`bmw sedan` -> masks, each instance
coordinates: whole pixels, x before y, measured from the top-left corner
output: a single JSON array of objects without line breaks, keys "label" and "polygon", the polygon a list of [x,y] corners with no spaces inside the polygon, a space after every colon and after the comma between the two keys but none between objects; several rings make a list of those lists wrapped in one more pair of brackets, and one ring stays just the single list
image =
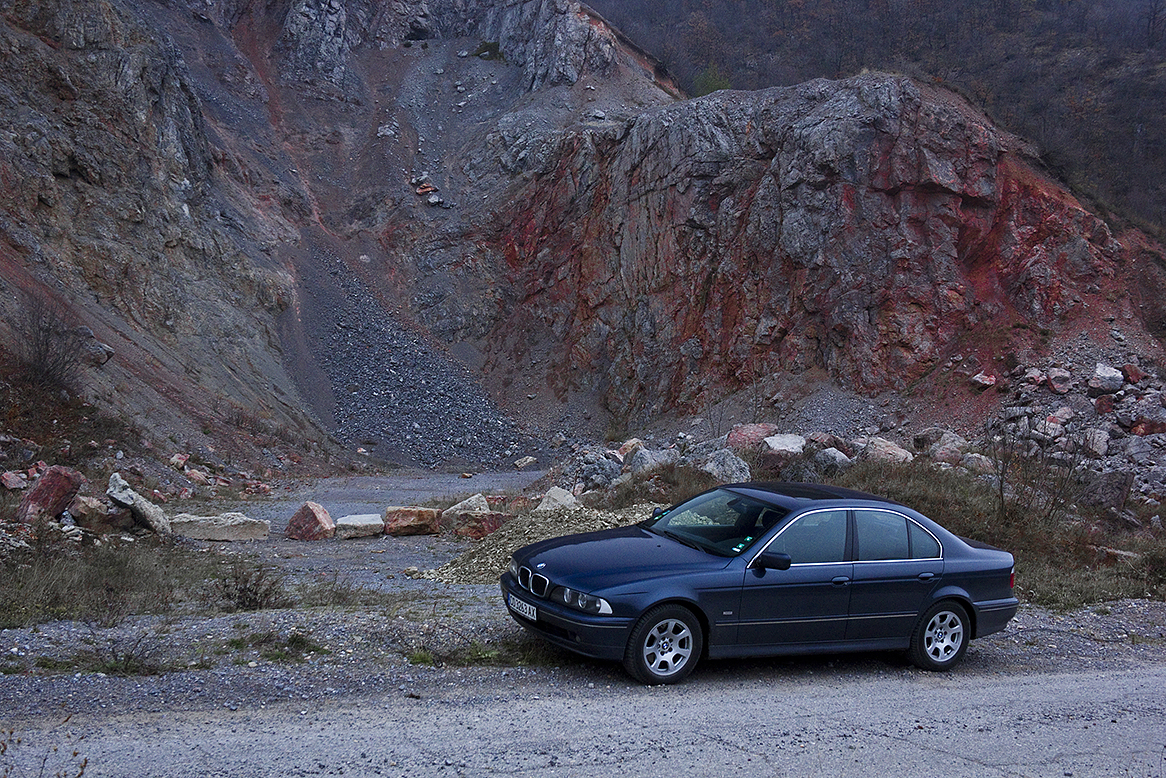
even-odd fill
[{"label": "bmw sedan", "polygon": [[906,651],[913,664],[928,670],[947,671],[959,663],[972,639],[1001,631],[1017,611],[1013,557],[1007,552],[957,536],[910,508],[869,494],[821,485],[745,483],[714,488],[636,525],[545,540],[517,550],[500,582],[506,607],[520,625],[552,643],[586,656],[621,661],[631,676],[647,684],[674,683],[689,675],[701,659],[805,653],[889,650]]}]

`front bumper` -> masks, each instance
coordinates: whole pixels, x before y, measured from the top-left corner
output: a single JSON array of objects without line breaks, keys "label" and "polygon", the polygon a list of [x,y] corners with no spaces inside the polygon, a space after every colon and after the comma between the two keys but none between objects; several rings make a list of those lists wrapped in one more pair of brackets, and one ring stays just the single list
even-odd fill
[{"label": "front bumper", "polygon": [[[623,658],[627,640],[632,624],[630,619],[610,616],[591,616],[534,595],[518,586],[517,581],[507,572],[500,579],[501,592],[509,613],[522,627],[553,644],[582,655],[599,659],[619,660]],[[533,621],[510,606],[512,595],[536,610],[536,617]]]}]

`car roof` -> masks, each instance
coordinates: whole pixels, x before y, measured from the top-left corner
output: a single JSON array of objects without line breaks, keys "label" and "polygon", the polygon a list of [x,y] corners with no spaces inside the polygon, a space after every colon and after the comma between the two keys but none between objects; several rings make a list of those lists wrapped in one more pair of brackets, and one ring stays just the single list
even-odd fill
[{"label": "car roof", "polygon": [[727,485],[720,487],[790,508],[802,507],[806,502],[847,500],[873,502],[901,506],[898,502],[882,497],[859,491],[836,486],[810,483],[760,482],[747,482]]}]

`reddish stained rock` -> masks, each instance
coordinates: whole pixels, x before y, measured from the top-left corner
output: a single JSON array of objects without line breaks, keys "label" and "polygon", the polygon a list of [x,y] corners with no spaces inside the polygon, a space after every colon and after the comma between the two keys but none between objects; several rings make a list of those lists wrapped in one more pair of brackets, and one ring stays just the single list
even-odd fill
[{"label": "reddish stained rock", "polygon": [[15,520],[21,523],[31,524],[54,519],[66,510],[77,494],[86,483],[86,479],[79,472],[63,466],[54,466],[47,469],[25,496],[17,510]]},{"label": "reddish stained rock", "polygon": [[0,475],[0,483],[6,488],[10,490],[18,490],[27,488],[28,484],[27,478],[25,474],[12,471],[8,471]]},{"label": "reddish stained rock", "polygon": [[328,539],[334,537],[336,529],[335,524],[327,510],[315,502],[307,501],[293,516],[289,521],[285,534],[287,538],[297,540],[310,541]]},{"label": "reddish stained rock", "polygon": [[78,495],[69,505],[68,510],[77,525],[100,534],[130,530],[135,524],[132,512],[126,509],[114,508],[97,498]]},{"label": "reddish stained rock", "polygon": [[1132,364],[1124,364],[1120,369],[1125,381],[1136,385],[1148,375],[1136,365]]},{"label": "reddish stained rock", "polygon": [[1064,394],[1068,393],[1072,386],[1072,377],[1068,370],[1057,368],[1048,370],[1047,381],[1050,390],[1057,394]]},{"label": "reddish stained rock", "polygon": [[1112,413],[1115,407],[1115,399],[1113,395],[1100,395],[1094,401],[1094,407],[1097,414],[1103,416]]},{"label": "reddish stained rock", "polygon": [[453,517],[453,522],[455,534],[474,540],[479,540],[501,528],[505,522],[512,518],[510,515],[498,512],[466,512]]},{"label": "reddish stained rock", "polygon": [[995,386],[997,382],[997,376],[984,372],[980,372],[968,379],[975,389],[984,390]]},{"label": "reddish stained rock", "polygon": [[438,533],[441,511],[436,509],[417,507],[387,507],[384,512],[384,534],[392,536],[426,535]]},{"label": "reddish stained rock", "polygon": [[769,423],[756,423],[754,424],[742,424],[734,426],[730,431],[727,440],[727,446],[735,452],[750,451],[760,447],[765,438],[772,436],[777,433],[779,429],[777,425]]}]

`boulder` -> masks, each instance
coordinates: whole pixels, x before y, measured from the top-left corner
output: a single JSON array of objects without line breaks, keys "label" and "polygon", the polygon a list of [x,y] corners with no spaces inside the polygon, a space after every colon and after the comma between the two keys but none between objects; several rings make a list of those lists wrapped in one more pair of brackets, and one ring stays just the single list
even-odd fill
[{"label": "boulder", "polygon": [[1048,371],[1046,379],[1050,390],[1057,394],[1065,394],[1069,392],[1073,384],[1071,373],[1065,369],[1059,368],[1052,368]]},{"label": "boulder", "polygon": [[576,507],[577,503],[575,496],[566,490],[559,487],[551,487],[544,495],[542,500],[534,510],[537,513],[548,512],[561,509],[570,509]]},{"label": "boulder", "polygon": [[134,491],[124,479],[116,472],[110,476],[109,484],[106,494],[114,504],[127,508],[132,514],[136,522],[149,528],[159,534],[170,534],[169,522],[161,508],[157,506]]},{"label": "boulder", "polygon": [[940,438],[928,449],[928,454],[934,461],[952,464],[958,464],[962,458],[968,445],[968,441],[961,436],[951,431],[945,431]]},{"label": "boulder", "polygon": [[1088,393],[1091,397],[1095,397],[1106,394],[1113,394],[1121,390],[1125,381],[1123,372],[1102,363],[1097,363],[1095,370],[1088,382]]},{"label": "boulder", "polygon": [[737,483],[750,480],[751,472],[749,465],[738,457],[730,449],[722,449],[715,452],[702,463],[698,465],[698,469],[708,473],[720,483]]},{"label": "boulder", "polygon": [[342,539],[348,539],[379,536],[384,534],[385,526],[384,518],[379,514],[355,514],[343,516],[335,521],[335,537]]},{"label": "boulder", "polygon": [[483,494],[478,493],[446,509],[443,513],[443,520],[446,512],[453,514],[468,512],[487,512],[491,510],[488,500]]},{"label": "boulder", "polygon": [[621,467],[614,457],[610,457],[605,454],[593,451],[582,451],[577,459],[577,463],[584,490],[607,489],[621,474]]},{"label": "boulder", "polygon": [[777,469],[791,460],[801,456],[805,449],[807,440],[799,434],[778,434],[767,437],[763,440],[761,452],[761,465],[768,469]]},{"label": "boulder", "polygon": [[531,468],[537,463],[537,459],[532,456],[524,456],[513,463],[516,469],[521,470],[525,470]]},{"label": "boulder", "polygon": [[28,482],[26,474],[13,471],[5,471],[0,477],[0,483],[6,488],[11,491],[19,490],[27,488]]},{"label": "boulder", "polygon": [[1141,398],[1133,401],[1129,397],[1116,409],[1117,419],[1120,424],[1134,434],[1141,436],[1166,432],[1166,409],[1162,404],[1163,395],[1158,392],[1150,392]]},{"label": "boulder", "polygon": [[980,475],[992,473],[996,471],[996,463],[990,458],[981,454],[973,453],[967,453],[959,460],[959,465],[973,474]]},{"label": "boulder", "polygon": [[833,448],[844,454],[849,458],[851,455],[851,450],[849,444],[842,438],[832,433],[827,433],[819,431],[810,433],[805,436],[808,443],[812,443],[817,446],[823,449]]},{"label": "boulder", "polygon": [[87,496],[77,495],[67,509],[73,518],[76,525],[100,534],[125,531],[131,529],[134,525],[134,516],[128,509],[120,508],[114,508],[97,498]]},{"label": "boulder", "polygon": [[830,447],[817,451],[814,455],[813,459],[814,463],[821,471],[824,475],[830,475],[840,470],[844,470],[853,464],[853,460],[840,450],[834,447]]},{"label": "boulder", "polygon": [[982,371],[970,377],[969,382],[973,388],[983,391],[997,385],[997,378],[994,374],[990,374]]},{"label": "boulder", "polygon": [[1101,395],[1094,400],[1094,409],[1099,416],[1103,416],[1114,412],[1116,406],[1116,402],[1113,395]]},{"label": "boulder", "polygon": [[285,537],[295,540],[310,541],[329,539],[335,536],[336,529],[335,524],[327,510],[317,503],[308,500],[291,518],[285,531]]},{"label": "boulder", "polygon": [[77,494],[86,483],[86,479],[79,472],[63,466],[52,466],[45,471],[24,496],[16,511],[15,520],[20,523],[33,524],[53,520],[66,510]]},{"label": "boulder", "polygon": [[459,536],[475,540],[479,540],[501,528],[505,522],[512,517],[506,513],[492,512],[480,512],[464,513],[454,518],[454,532]]},{"label": "boulder", "polygon": [[666,449],[662,451],[654,451],[644,448],[639,448],[631,457],[628,466],[632,474],[637,477],[643,477],[654,471],[679,462],[680,458],[679,452],[674,449]]},{"label": "boulder", "polygon": [[1082,504],[1116,511],[1120,511],[1124,506],[1128,498],[1130,490],[1134,482],[1134,473],[1127,471],[1112,471],[1103,473],[1089,473],[1085,475],[1086,485],[1077,501]]},{"label": "boulder", "polygon": [[1029,368],[1025,370],[1022,381],[1033,386],[1038,386],[1042,384],[1047,380],[1047,375],[1037,368]]},{"label": "boulder", "polygon": [[626,462],[631,457],[638,451],[644,448],[645,445],[643,441],[637,438],[632,438],[625,442],[617,449],[616,453],[620,461]]},{"label": "boulder", "polygon": [[870,437],[870,438],[855,440],[855,446],[861,449],[861,458],[898,463],[905,463],[913,461],[914,457],[910,452],[889,440],[879,437]]},{"label": "boulder", "polygon": [[383,519],[384,534],[394,536],[430,535],[439,533],[439,524],[442,512],[436,509],[417,507],[389,507],[384,510]]},{"label": "boulder", "polygon": [[1104,458],[1108,453],[1110,436],[1106,430],[1095,428],[1091,428],[1084,431],[1081,442],[1083,453],[1092,458]]},{"label": "boulder", "polygon": [[239,512],[229,512],[215,516],[201,516],[184,513],[174,516],[170,522],[171,531],[175,534],[183,537],[201,540],[225,542],[267,540],[270,530],[270,522],[251,518]]},{"label": "boulder", "polygon": [[736,452],[750,452],[760,447],[764,439],[775,434],[779,429],[777,425],[769,423],[757,423],[753,424],[743,424],[734,426],[728,434],[727,443],[728,448]]},{"label": "boulder", "polygon": [[1131,384],[1138,384],[1147,377],[1147,373],[1142,370],[1136,364],[1126,363],[1121,368],[1121,372],[1125,380]]}]

